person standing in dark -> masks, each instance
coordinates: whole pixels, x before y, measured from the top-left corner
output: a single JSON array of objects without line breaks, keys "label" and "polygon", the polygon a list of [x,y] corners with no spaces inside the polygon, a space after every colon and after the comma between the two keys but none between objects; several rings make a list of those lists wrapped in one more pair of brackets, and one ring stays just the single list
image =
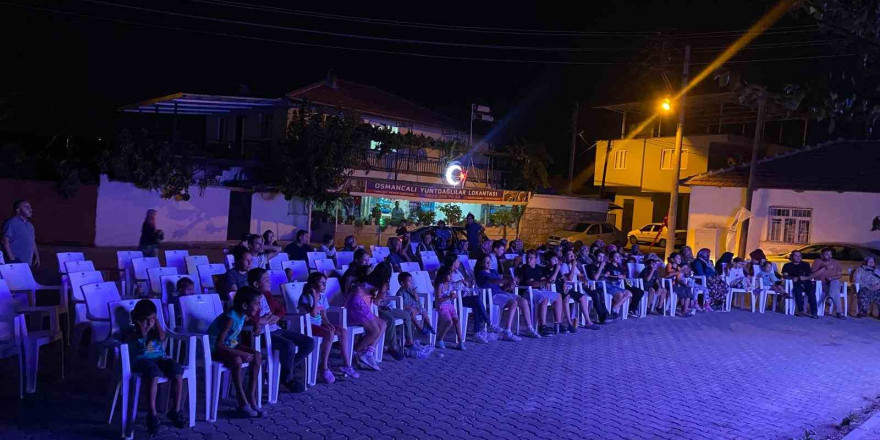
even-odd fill
[{"label": "person standing in dark", "polygon": [[5,254],[5,259],[10,263],[24,263],[29,265],[33,268],[39,268],[40,264],[40,259],[35,240],[35,230],[33,225],[30,220],[33,211],[29,202],[25,200],[18,200],[13,203],[13,211],[14,215],[5,221],[2,226],[2,249]]},{"label": "person standing in dark", "polygon": [[468,250],[472,258],[476,258],[481,252],[481,237],[483,229],[482,225],[481,225],[475,221],[475,217],[471,212],[466,217],[466,223],[465,228],[468,244]]},{"label": "person standing in dark", "polygon": [[[796,307],[796,316],[802,317],[807,316],[804,312],[804,295],[808,297],[811,313],[810,318],[818,319],[817,311],[818,309],[817,300],[811,267],[807,262],[802,261],[802,255],[800,251],[794,250],[790,256],[790,262],[783,265],[782,272],[783,278],[792,281],[792,292],[795,299]],[[753,261],[758,259],[753,257]]]},{"label": "person standing in dark", "polygon": [[142,228],[139,244],[139,249],[143,254],[144,257],[156,257],[158,254],[159,244],[164,238],[164,234],[162,230],[157,229],[156,222],[157,211],[154,209],[148,209],[146,215]]},{"label": "person standing in dark", "polygon": [[307,253],[315,251],[309,244],[310,237],[308,231],[301,230],[297,232],[295,241],[290,243],[284,248],[284,252],[286,252],[291,260],[307,261]]}]

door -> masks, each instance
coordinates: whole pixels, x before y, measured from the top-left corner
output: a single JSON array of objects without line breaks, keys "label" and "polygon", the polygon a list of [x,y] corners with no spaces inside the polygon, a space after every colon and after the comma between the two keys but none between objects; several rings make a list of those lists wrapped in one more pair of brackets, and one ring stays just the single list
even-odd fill
[{"label": "door", "polygon": [[627,233],[633,229],[632,225],[633,221],[634,199],[623,199],[623,209],[621,229],[624,233]]},{"label": "door", "polygon": [[227,236],[227,240],[237,240],[241,239],[243,235],[250,232],[252,196],[252,192],[230,191]]}]

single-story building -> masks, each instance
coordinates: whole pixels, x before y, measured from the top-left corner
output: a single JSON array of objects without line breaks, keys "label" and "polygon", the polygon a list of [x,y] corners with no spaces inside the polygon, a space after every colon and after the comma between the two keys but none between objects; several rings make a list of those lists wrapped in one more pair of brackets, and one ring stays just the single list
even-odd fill
[{"label": "single-story building", "polygon": [[[747,237],[746,253],[759,247],[768,254],[784,252],[810,244],[827,243],[851,243],[880,249],[880,228],[876,227],[880,213],[880,141],[835,141],[763,159],[758,162]],[[735,218],[745,203],[750,168],[749,163],[689,177],[681,182],[691,187],[687,244],[695,249],[706,247],[715,255],[728,251],[737,253],[741,227],[733,227]]]}]

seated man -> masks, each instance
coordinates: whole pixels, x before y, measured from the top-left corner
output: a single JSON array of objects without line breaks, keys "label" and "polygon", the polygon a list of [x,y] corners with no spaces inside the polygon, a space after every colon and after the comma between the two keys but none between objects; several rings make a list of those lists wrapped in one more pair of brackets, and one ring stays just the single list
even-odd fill
[{"label": "seated man", "polygon": [[[563,310],[559,294],[550,290],[550,287],[546,271],[543,267],[537,266],[538,259],[536,251],[531,250],[526,253],[526,264],[520,267],[517,276],[517,285],[522,286],[528,286],[532,287],[532,293],[537,313],[536,319],[540,335],[546,337],[560,333],[566,333],[567,329],[560,326],[562,319]],[[552,303],[555,320],[555,324],[553,330],[546,325],[546,320],[547,308]]]},{"label": "seated man", "polygon": [[807,295],[810,307],[812,318],[818,319],[817,310],[818,310],[817,301],[810,265],[802,260],[802,255],[800,251],[795,250],[790,255],[790,262],[783,265],[782,272],[783,278],[792,281],[792,293],[794,296],[796,307],[796,312],[795,316],[801,317],[806,316],[804,312],[804,295]]},{"label": "seated man", "polygon": [[284,250],[288,255],[290,260],[307,261],[307,253],[315,251],[309,244],[310,237],[308,231],[303,230],[299,230],[296,235],[296,239],[285,247]]},{"label": "seated man", "polygon": [[[601,310],[605,305],[605,300],[599,283],[605,281],[605,290],[611,297],[611,310],[610,319],[615,319],[619,318],[622,305],[631,294],[619,286],[619,281],[625,276],[619,269],[612,266],[610,268],[604,250],[597,250],[594,256],[594,264],[588,265],[586,269],[588,280],[597,282],[595,292],[592,296],[596,311],[599,316],[599,324],[603,323],[608,319],[603,319],[602,316],[607,311]],[[602,302],[597,302],[598,298]]]},{"label": "seated man", "polygon": [[812,273],[813,279],[822,283],[822,300],[818,307],[824,307],[825,300],[829,298],[832,300],[836,318],[841,319],[845,319],[845,312],[842,307],[840,299],[841,288],[842,286],[840,279],[842,275],[842,269],[838,261],[833,259],[833,253],[831,248],[826,248],[821,251],[821,258],[814,261],[811,269]]},{"label": "seated man", "polygon": [[231,302],[232,296],[238,289],[248,285],[247,274],[251,268],[252,262],[252,254],[250,250],[242,246],[236,246],[232,251],[234,259],[233,268],[229,269],[222,277],[222,283],[216,286],[219,294],[224,302]]},{"label": "seated man", "polygon": [[280,246],[269,245],[265,244],[263,235],[251,234],[248,239],[248,247],[252,254],[252,268],[258,268],[267,269],[269,264],[269,260],[277,255],[281,250]]}]

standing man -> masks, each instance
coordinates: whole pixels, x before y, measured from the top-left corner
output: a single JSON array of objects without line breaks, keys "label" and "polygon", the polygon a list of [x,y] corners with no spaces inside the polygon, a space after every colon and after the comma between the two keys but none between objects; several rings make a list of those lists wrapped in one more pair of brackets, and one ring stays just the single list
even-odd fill
[{"label": "standing man", "polygon": [[481,237],[483,230],[483,226],[476,222],[473,213],[468,213],[466,217],[466,223],[465,227],[468,244],[468,250],[470,254],[470,258],[478,259],[481,252]]},{"label": "standing man", "polygon": [[812,269],[813,279],[822,283],[823,298],[821,302],[821,307],[824,307],[825,299],[830,297],[833,302],[835,312],[838,319],[845,319],[845,314],[840,302],[841,284],[840,279],[842,275],[842,269],[838,261],[833,259],[833,253],[831,248],[826,248],[821,251],[821,258],[813,262]]},{"label": "standing man", "polygon": [[394,201],[394,207],[391,211],[392,224],[400,224],[405,218],[405,212],[401,209],[399,201]]},{"label": "standing man", "polygon": [[811,312],[810,318],[818,319],[817,310],[818,310],[816,294],[812,280],[812,272],[809,264],[802,261],[802,255],[800,251],[794,250],[790,256],[790,262],[783,265],[782,274],[784,279],[791,280],[793,284],[792,291],[796,305],[796,316],[802,317],[807,315],[804,314],[804,295],[807,294]]},{"label": "standing man", "polygon": [[290,260],[307,261],[307,252],[314,252],[314,250],[309,244],[310,237],[308,231],[304,230],[299,230],[296,235],[296,239],[285,247],[284,250],[288,255]]},{"label": "standing man", "polygon": [[450,241],[452,238],[452,231],[448,228],[443,220],[437,221],[437,226],[435,230],[436,238],[436,247],[440,254],[444,254],[450,247]]},{"label": "standing man", "polygon": [[13,216],[8,219],[3,223],[2,230],[2,242],[5,258],[8,262],[25,263],[35,268],[39,268],[40,264],[40,259],[35,239],[35,232],[33,224],[30,221],[33,211],[29,202],[25,200],[16,200],[13,204]]}]

